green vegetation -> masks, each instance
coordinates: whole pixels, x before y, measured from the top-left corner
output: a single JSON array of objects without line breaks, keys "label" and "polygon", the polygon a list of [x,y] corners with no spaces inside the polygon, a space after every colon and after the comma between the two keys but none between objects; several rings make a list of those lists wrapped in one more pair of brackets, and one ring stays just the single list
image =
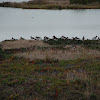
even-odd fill
[{"label": "green vegetation", "polygon": [[87,40],[89,39],[85,40],[82,40],[78,39],[80,40],[66,39],[62,39],[58,38],[57,40],[51,39],[47,41],[44,41],[44,42],[49,44],[50,45],[56,45],[56,48],[59,48],[64,49],[64,46],[67,45],[80,45],[91,49],[95,49],[100,51],[100,40]]},{"label": "green vegetation", "polygon": [[70,0],[70,3],[73,4],[85,4],[94,3],[95,2],[100,3],[100,0]]},{"label": "green vegetation", "polygon": [[[69,61],[61,60],[62,61],[50,59],[48,58],[44,60],[35,59],[35,60],[28,59],[21,57],[20,58],[13,56],[13,55],[10,51],[9,55],[7,51],[2,51],[2,49],[0,49],[0,100],[99,100],[100,96],[100,73],[99,75],[100,69],[100,58],[86,59],[68,60]],[[87,42],[90,43],[90,41],[85,41],[84,44]]]}]

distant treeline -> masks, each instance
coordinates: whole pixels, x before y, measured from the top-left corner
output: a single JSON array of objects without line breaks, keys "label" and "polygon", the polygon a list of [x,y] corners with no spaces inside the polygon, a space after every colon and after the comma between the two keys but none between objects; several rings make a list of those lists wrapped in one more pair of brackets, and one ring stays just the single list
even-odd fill
[{"label": "distant treeline", "polygon": [[86,4],[96,2],[100,3],[100,0],[70,0],[70,3],[73,4]]}]

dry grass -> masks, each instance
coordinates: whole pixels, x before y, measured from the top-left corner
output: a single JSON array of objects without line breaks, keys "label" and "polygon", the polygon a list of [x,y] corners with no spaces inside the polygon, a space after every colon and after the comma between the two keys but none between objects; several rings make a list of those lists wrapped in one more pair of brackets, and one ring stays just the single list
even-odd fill
[{"label": "dry grass", "polygon": [[49,49],[49,52],[47,48],[47,50],[34,50],[30,52],[18,53],[15,55],[20,56],[32,59],[48,59],[46,58],[53,59],[64,60],[68,60],[82,58],[91,58],[98,57],[99,56],[100,58],[100,52],[95,50],[86,49],[79,46],[80,47],[78,47],[75,49],[71,48],[70,50],[65,49],[67,50],[56,50],[58,49],[52,50],[54,49]]},{"label": "dry grass", "polygon": [[2,48],[3,50],[8,49],[15,49],[26,48],[30,48],[34,46],[38,46],[42,47],[43,45],[45,47],[50,46],[48,44],[44,43],[41,41],[27,40],[18,40],[16,41],[8,41],[2,42],[0,43],[2,46]]},{"label": "dry grass", "polygon": [[[23,52],[21,52],[15,53],[15,56],[23,57],[33,59],[31,60],[38,59],[52,59],[65,60],[80,59],[80,58],[82,59],[89,58],[100,57],[100,51],[89,49],[85,48],[81,46],[79,46],[79,45],[74,48],[73,49],[72,45],[68,45],[64,46],[64,49],[60,48],[61,49],[54,48],[54,46],[52,46],[46,43],[43,43],[43,41],[25,40],[19,40],[15,41],[8,41],[2,42],[0,43],[2,46],[2,48],[3,50],[8,49],[15,49],[26,48],[30,48],[27,51]],[[35,46],[35,49],[32,48]],[[44,49],[45,48],[47,49]],[[29,50],[30,49],[32,50]]]}]

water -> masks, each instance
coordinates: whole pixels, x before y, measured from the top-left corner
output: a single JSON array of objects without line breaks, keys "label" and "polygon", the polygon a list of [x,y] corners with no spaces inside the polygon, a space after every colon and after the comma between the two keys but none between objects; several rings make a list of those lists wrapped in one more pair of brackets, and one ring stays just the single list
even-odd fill
[{"label": "water", "polygon": [[30,0],[0,0],[0,2],[19,2],[28,1]]},{"label": "water", "polygon": [[32,37],[38,36],[42,37],[47,36],[51,37],[54,35],[58,37],[61,37],[62,35],[67,36],[71,38],[76,36],[82,38],[84,35],[85,37],[90,39],[96,36],[96,35],[100,37],[100,9],[82,10],[38,10],[30,9],[32,10],[14,8],[5,8],[1,7],[0,10],[0,41],[2,41],[6,39],[10,39],[13,37],[17,39],[18,39],[21,37],[25,38],[26,39],[30,39],[30,36],[34,36]]}]

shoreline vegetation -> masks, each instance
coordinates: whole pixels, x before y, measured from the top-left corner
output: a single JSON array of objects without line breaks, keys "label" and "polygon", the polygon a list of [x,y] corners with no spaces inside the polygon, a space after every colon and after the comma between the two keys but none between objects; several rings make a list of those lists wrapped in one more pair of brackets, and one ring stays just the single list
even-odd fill
[{"label": "shoreline vegetation", "polygon": [[[84,55],[81,54],[84,53],[85,55],[87,57],[86,55],[88,55],[88,57],[90,57],[91,58],[92,56],[90,56],[94,54],[94,56],[97,56],[99,53],[100,52],[100,37],[96,36],[91,39],[85,39],[85,37],[83,36],[82,39],[77,37],[72,37],[73,38],[65,37],[65,36],[62,36],[60,38],[58,38],[56,36],[54,36],[52,38],[46,37],[45,35],[43,39],[40,37],[37,36],[36,37],[30,36],[30,40],[26,40],[25,38],[22,37],[20,37],[20,39],[16,39],[12,37],[12,39],[9,40],[4,40],[4,41],[0,42],[0,47],[2,47],[2,50],[7,51],[8,53],[15,53],[18,52],[17,54],[21,56],[22,55],[22,56],[24,56],[24,53],[22,54],[22,52],[31,52],[29,53],[30,55],[29,57],[27,53],[26,54],[25,56],[31,58],[31,55],[33,51],[36,51],[35,53],[37,53],[38,50],[38,53],[40,54],[40,56],[39,56],[41,59],[46,59],[46,54],[48,55],[48,57],[50,57],[50,58],[59,59],[61,55],[63,55],[61,58],[63,60],[63,59],[66,59],[67,60],[67,59],[70,59],[70,58],[73,59],[75,56],[77,56],[76,58],[80,58],[81,56],[82,55],[82,58]],[[73,57],[70,57],[68,58],[68,57],[65,58],[63,56],[65,56],[65,55],[63,55],[63,53],[66,54],[68,56],[67,54],[71,54],[71,50],[73,52],[72,54],[74,54],[74,55],[72,55]],[[50,54],[48,54],[48,50],[50,50],[51,51],[51,53],[53,53],[53,50],[54,50],[54,55],[53,56],[51,56],[52,54],[51,55]],[[33,53],[34,57],[33,57],[34,59],[36,58],[34,58],[36,56],[36,54]],[[21,52],[21,55],[20,55],[20,51],[23,51]],[[44,53],[43,54],[41,53],[43,51]],[[59,55],[59,52],[60,52],[60,55]],[[42,56],[45,55],[45,57]],[[59,50],[57,51],[57,49]],[[55,55],[55,57],[53,57]],[[95,50],[97,50],[95,51]],[[41,52],[40,52],[41,51]],[[56,52],[55,52],[56,51]],[[70,51],[70,52],[69,51]],[[58,53],[57,52],[58,52]],[[18,53],[19,53],[19,54]],[[86,54],[85,53],[86,53]],[[42,55],[41,55],[42,54]],[[37,55],[38,56],[38,55]],[[58,55],[58,56],[57,55]],[[70,55],[69,55],[70,56]],[[78,56],[77,55],[78,55]],[[41,57],[40,56],[41,56]],[[37,59],[37,58],[36,59]]]},{"label": "shoreline vegetation", "polygon": [[100,9],[100,1],[98,0],[47,0],[49,1],[45,0],[30,0],[32,1],[24,2],[18,2],[20,3],[14,2],[4,2],[0,3],[0,7],[10,7],[15,8],[30,9],[60,9],[58,10],[65,9]]},{"label": "shoreline vegetation", "polygon": [[99,48],[100,42],[100,37],[98,36],[96,36],[91,39],[85,39],[84,35],[82,38],[74,37],[71,38],[63,36],[59,37],[59,38],[55,36],[52,36],[52,38],[45,36],[43,38],[36,36],[37,37],[30,36],[30,39],[28,40],[24,39],[26,38],[20,37],[20,39],[15,39],[13,36],[11,39],[7,40],[7,39],[1,42],[0,41],[0,45],[2,43],[9,42],[13,42],[11,43],[22,40],[29,41],[31,44],[32,41],[36,42],[34,41],[39,41],[44,43],[48,43],[47,44],[52,46],[57,45],[58,46],[63,45],[61,46],[70,45],[80,45],[89,47],[89,45],[90,45],[95,48],[95,44],[97,46],[96,49],[100,50],[100,46]]},{"label": "shoreline vegetation", "polygon": [[62,36],[61,38],[56,38],[58,37],[54,36],[51,38],[45,36],[43,40],[39,37],[35,37],[35,38],[31,36],[31,40],[27,40],[21,37],[20,39],[14,39],[13,36],[11,40],[7,40],[0,42],[0,100],[99,100],[100,98],[100,37],[96,36],[90,40],[84,37],[81,39],[77,37],[74,37],[71,39],[67,37]]}]

